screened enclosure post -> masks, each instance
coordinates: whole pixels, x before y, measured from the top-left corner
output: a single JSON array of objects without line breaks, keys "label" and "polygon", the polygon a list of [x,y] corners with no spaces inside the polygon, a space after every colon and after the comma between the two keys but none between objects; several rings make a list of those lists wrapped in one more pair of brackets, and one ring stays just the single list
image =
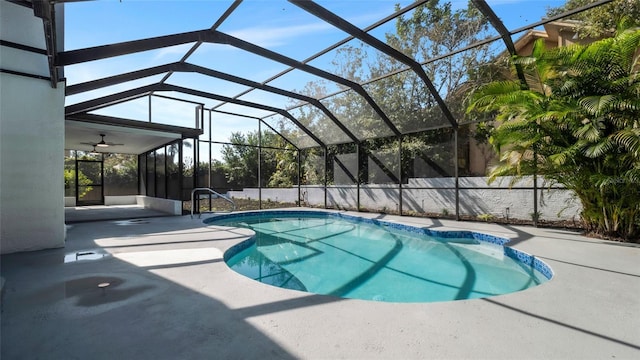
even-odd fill
[{"label": "screened enclosure post", "polygon": [[168,195],[169,189],[169,184],[168,163],[168,154],[167,156],[168,151],[167,146],[164,146],[164,155],[165,153],[164,160],[164,188],[163,190],[164,194],[164,198],[168,199],[169,197],[169,193]]},{"label": "screened enclosure post", "polygon": [[398,205],[398,209],[399,215],[403,215],[403,173],[402,168],[403,170],[402,164],[403,166],[402,159],[402,135],[398,135],[398,186],[399,194]]},{"label": "screened enclosure post", "polygon": [[209,110],[209,120],[208,118],[209,125],[208,123],[209,131],[208,137],[209,143],[208,141],[209,165],[209,166],[208,187],[211,188],[212,186],[212,171],[211,173],[212,165],[212,145],[211,141],[212,137],[212,128],[211,113]]},{"label": "screened enclosure post", "polygon": [[78,193],[79,176],[78,167],[78,161],[77,150],[75,153],[75,167],[74,171],[75,183],[75,188],[76,206],[79,198]]},{"label": "screened enclosure post", "polygon": [[[208,117],[208,124],[209,132],[208,136],[209,162],[208,183],[208,187],[212,189],[212,179],[213,175],[212,166],[213,165],[212,152],[212,112],[208,111],[209,116]],[[209,200],[209,211],[212,211],[212,197],[210,192],[208,196]],[[204,116],[204,112],[202,115]]]},{"label": "screened enclosure post", "polygon": [[535,173],[534,171],[533,180],[534,184],[533,185],[533,195],[534,207],[532,217],[534,227],[538,227],[538,220],[539,216],[538,211],[538,197],[537,176],[537,168]]},{"label": "screened enclosure post", "polygon": [[298,186],[298,207],[302,207],[301,190],[302,175],[301,168],[301,151],[297,149],[297,160]]},{"label": "screened enclosure post", "polygon": [[363,177],[363,173],[364,161],[361,156],[363,152],[362,151],[362,147],[361,143],[357,143],[356,150],[357,167],[356,172],[357,170],[356,179],[356,190],[357,188],[356,197],[356,207],[357,211],[361,211],[360,202],[360,194],[361,186],[360,186]]},{"label": "screened enclosure post", "polygon": [[103,206],[104,204],[104,193],[105,189],[104,182],[104,163],[105,155],[103,152],[100,156],[100,161],[101,161],[100,165],[101,169],[100,177],[101,187],[100,185],[101,193],[101,199]]},{"label": "screened enclosure post", "polygon": [[[179,191],[178,193],[181,204],[184,197],[183,195],[184,183],[184,168],[183,161],[184,157],[183,152],[184,143],[184,139],[182,139],[177,142],[178,148],[178,175],[179,173],[178,180]],[[181,211],[184,215],[184,208],[182,207]]]},{"label": "screened enclosure post", "polygon": [[[193,168],[193,175],[191,181],[191,189],[193,189],[197,187],[198,166],[199,162],[199,157],[198,136],[194,136],[193,141],[193,157],[194,161]],[[195,204],[191,204],[192,209],[198,209],[199,212],[199,206],[198,208],[194,208]],[[199,203],[196,196],[195,202],[199,204]]]},{"label": "screened enclosure post", "polygon": [[257,155],[258,161],[257,168],[258,174],[257,172],[258,192],[259,209],[262,209],[262,192],[261,165],[262,155],[261,157],[262,151],[262,134],[261,127],[262,121],[257,119],[258,123],[258,151]]},{"label": "screened enclosure post", "polygon": [[140,154],[138,155],[137,156],[137,181],[138,187],[137,185],[138,191],[138,195],[143,195],[142,192],[142,179],[143,179],[141,175],[142,170],[141,165],[141,159],[143,156],[144,155]]},{"label": "screened enclosure post", "polygon": [[458,141],[459,133],[458,128],[454,128],[454,165],[455,187],[455,218],[458,222],[460,219],[460,214],[459,187],[459,176],[458,153]]},{"label": "screened enclosure post", "polygon": [[157,154],[154,152],[157,150],[153,150],[154,155],[153,162],[153,170],[154,184],[153,189],[154,197],[158,197],[158,184],[157,177],[156,177],[158,169],[157,168]]},{"label": "screened enclosure post", "polygon": [[152,123],[152,96],[151,93],[148,97],[148,122]]},{"label": "screened enclosure post", "polygon": [[[194,137],[194,154],[193,179],[192,183],[194,188],[196,188],[198,184],[198,177],[200,172],[199,165],[200,164],[199,159],[199,152],[200,144],[199,137]],[[193,211],[199,213],[200,213],[199,202],[199,197],[194,197],[193,201],[191,205]]]},{"label": "screened enclosure post", "polygon": [[327,148],[325,145],[323,148],[324,168],[324,177],[323,175],[324,181],[323,179],[324,187],[324,208],[327,209],[327,187],[328,163],[327,165],[328,159]]},{"label": "screened enclosure post", "polygon": [[534,162],[533,185],[533,200],[534,204],[532,218],[534,227],[538,227],[538,220],[539,216],[538,209],[538,200],[537,173],[537,151],[535,147],[534,148]]}]

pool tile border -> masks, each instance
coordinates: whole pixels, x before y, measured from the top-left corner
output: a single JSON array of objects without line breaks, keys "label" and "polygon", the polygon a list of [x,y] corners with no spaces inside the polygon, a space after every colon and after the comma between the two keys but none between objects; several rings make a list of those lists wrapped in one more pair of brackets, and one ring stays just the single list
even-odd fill
[{"label": "pool tile border", "polygon": [[[504,255],[519,261],[525,265],[529,266],[538,271],[548,279],[552,279],[554,272],[546,263],[532,255],[527,253],[510,247],[506,245],[510,240],[508,239],[488,234],[465,230],[436,230],[391,222],[382,220],[366,218],[340,213],[319,211],[299,210],[264,210],[260,211],[252,211],[232,213],[216,215],[203,220],[206,225],[216,221],[231,218],[251,217],[267,213],[276,216],[299,216],[297,215],[343,218],[352,221],[373,224],[412,233],[443,238],[452,238],[473,239],[477,241],[503,246],[504,250]],[[231,257],[241,251],[251,246],[254,242],[250,240],[239,243],[233,246],[224,253],[224,260],[226,261]]]}]

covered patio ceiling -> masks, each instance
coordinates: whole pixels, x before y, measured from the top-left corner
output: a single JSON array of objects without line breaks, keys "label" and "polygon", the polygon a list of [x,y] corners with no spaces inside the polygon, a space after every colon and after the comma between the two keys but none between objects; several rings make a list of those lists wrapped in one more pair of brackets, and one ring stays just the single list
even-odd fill
[{"label": "covered patio ceiling", "polygon": [[[191,13],[193,22],[171,17],[170,11],[160,25],[143,13],[139,13],[137,30],[119,41],[93,44],[89,28],[80,47],[67,49],[67,44],[63,45],[60,21],[71,21],[72,7],[97,8],[99,4],[69,0],[40,1],[8,0],[19,5],[32,7],[35,15],[43,19],[52,86],[58,86],[60,79],[66,79],[67,149],[91,150],[86,143],[100,140],[99,134],[106,134],[111,142],[123,143],[117,151],[127,153],[141,153],[177,138],[196,137],[202,130],[200,120],[214,113],[230,116],[234,119],[259,119],[265,127],[282,135],[297,148],[303,148],[366,140],[369,135],[362,134],[328,106],[325,99],[348,93],[358,95],[369,108],[380,132],[376,136],[396,136],[410,132],[393,121],[390,114],[367,90],[367,85],[382,78],[410,71],[428,91],[442,118],[438,126],[456,128],[459,124],[437,83],[443,80],[430,78],[424,68],[425,64],[451,57],[477,46],[491,45],[514,54],[513,37],[542,25],[614,1],[600,0],[559,15],[541,20],[521,18],[515,23],[511,13],[498,8],[503,3],[480,0],[471,0],[471,4],[485,17],[490,27],[480,41],[426,58],[411,57],[389,41],[385,34],[393,29],[397,17],[409,16],[428,0],[402,1],[395,7],[389,2],[390,11],[382,16],[370,13],[364,2],[310,1],[299,0],[271,1],[266,5],[274,11],[259,18],[262,23],[246,23],[245,19],[255,19],[256,2],[239,0],[207,3],[209,14]],[[398,66],[389,74],[369,74],[352,78],[337,74],[327,65],[338,52],[358,43],[369,56],[388,57]],[[300,109],[319,111],[327,125],[339,130],[340,136],[325,136],[300,119]],[[296,38],[291,32],[309,30],[301,25],[287,27],[288,24],[310,24],[326,36],[313,37],[313,32],[301,42],[285,48],[278,43]],[[323,92],[311,93],[303,89],[313,81],[327,85]],[[344,6],[361,8],[361,17],[354,17]],[[127,106],[133,104],[149,111],[139,115]],[[277,126],[285,123],[298,131],[285,133]],[[281,24],[282,29],[260,32],[255,29],[267,29],[275,23]],[[111,26],[118,27],[118,22],[110,18]],[[188,7],[195,4],[187,3],[179,6]],[[562,5],[546,3],[539,6]],[[236,62],[243,71],[233,67]]]},{"label": "covered patio ceiling", "polygon": [[[119,119],[96,115],[87,114],[77,119],[70,115],[65,122],[65,149],[69,149],[85,151],[94,151],[107,153],[140,154],[157,148],[177,139],[192,137],[196,137],[202,132],[196,129],[187,128]],[[97,146],[103,139],[108,146],[104,147]]]}]

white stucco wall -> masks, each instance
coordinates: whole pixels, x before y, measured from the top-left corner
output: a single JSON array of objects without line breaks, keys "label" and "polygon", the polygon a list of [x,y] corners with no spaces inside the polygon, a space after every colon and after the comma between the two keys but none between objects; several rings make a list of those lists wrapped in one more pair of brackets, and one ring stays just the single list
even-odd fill
[{"label": "white stucco wall", "polygon": [[141,195],[136,195],[136,204],[149,209],[160,211],[168,214],[175,215],[182,215],[182,201],[152,197]]},{"label": "white stucco wall", "polygon": [[137,203],[137,195],[121,195],[117,196],[104,196],[104,205],[136,205]]},{"label": "white stucco wall", "polygon": [[[64,181],[63,177],[64,141],[64,84],[60,83],[54,90],[49,81],[0,72],[0,253],[7,253],[64,246]],[[0,36],[3,40],[44,49],[44,35],[42,21],[34,17],[32,9],[0,1]],[[41,76],[49,76],[46,56],[4,47],[0,48],[0,68]]]},{"label": "white stucco wall", "polygon": [[47,81],[27,78],[9,74],[0,73],[0,253],[6,253],[64,246],[64,180],[63,176],[64,146],[64,86],[53,89]]}]

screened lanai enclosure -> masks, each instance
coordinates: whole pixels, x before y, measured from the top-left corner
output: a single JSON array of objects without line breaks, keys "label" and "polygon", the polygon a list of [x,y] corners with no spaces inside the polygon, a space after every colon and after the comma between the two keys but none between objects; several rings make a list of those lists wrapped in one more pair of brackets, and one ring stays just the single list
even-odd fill
[{"label": "screened lanai enclosure", "polygon": [[[494,80],[524,75],[508,63],[510,55],[526,53],[535,38],[543,38],[553,47],[586,40],[575,35],[573,16],[592,11],[612,1],[585,1],[579,7],[563,8],[565,1],[332,1],[275,1],[122,2],[11,2],[32,7],[51,35],[47,47],[53,87],[62,78],[66,79],[67,162],[69,176],[67,196],[96,196],[83,200],[99,202],[104,194],[139,195],[183,201],[183,211],[228,210],[228,204],[205,192],[190,201],[193,188],[209,188],[234,199],[241,209],[305,206],[414,215],[519,218],[536,222],[540,219],[576,219],[580,204],[561,188],[545,186],[544,178],[528,177],[510,187],[508,180],[487,184],[487,172],[499,157],[488,143],[487,132],[493,121],[465,112],[469,95],[476,87]],[[103,167],[100,179],[90,179],[89,171],[93,160]],[[54,24],[64,18],[65,34],[53,32]]]}]

